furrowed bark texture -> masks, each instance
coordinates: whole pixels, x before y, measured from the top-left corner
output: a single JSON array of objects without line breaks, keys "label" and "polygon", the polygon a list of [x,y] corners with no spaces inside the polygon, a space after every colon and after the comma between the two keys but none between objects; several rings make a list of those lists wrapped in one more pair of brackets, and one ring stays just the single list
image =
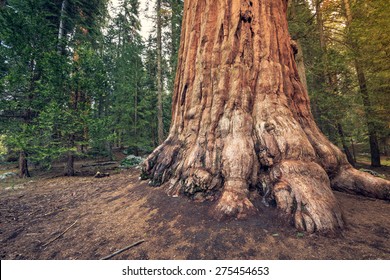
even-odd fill
[{"label": "furrowed bark texture", "polygon": [[361,192],[362,185],[370,185],[365,194],[374,197],[389,198],[389,182],[366,175],[352,169],[339,149],[328,141],[314,123],[307,93],[299,79],[287,26],[286,14],[287,0],[240,1],[236,0],[192,0],[185,2],[180,51],[173,98],[172,121],[169,137],[143,163],[143,178],[150,178],[150,185],[159,186],[165,182],[168,194],[174,196],[184,194],[199,200],[216,200],[211,214],[220,219],[229,216],[241,218],[257,211],[248,197],[251,190],[259,191],[266,200],[275,200],[279,209],[292,217],[297,229],[311,231],[327,231],[344,227],[340,208],[331,190],[331,181],[338,189]]}]

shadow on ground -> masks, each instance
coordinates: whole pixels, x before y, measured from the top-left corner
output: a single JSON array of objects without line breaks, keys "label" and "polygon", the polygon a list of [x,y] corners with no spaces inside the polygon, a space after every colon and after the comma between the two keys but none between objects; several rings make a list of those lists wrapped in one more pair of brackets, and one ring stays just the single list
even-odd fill
[{"label": "shadow on ground", "polygon": [[[336,192],[336,196],[342,207],[347,223],[347,227],[340,236],[322,236],[315,234],[300,233],[278,216],[275,210],[258,204],[259,212],[257,216],[244,221],[232,220],[218,223],[208,215],[210,203],[196,203],[184,198],[168,197],[161,188],[151,188],[144,182],[138,181],[139,171],[133,168],[105,178],[97,179],[90,176],[70,178],[59,177],[43,179],[26,183],[23,188],[15,190],[0,190],[0,259],[99,259],[144,238],[145,242],[116,256],[115,259],[390,259],[390,203]],[[75,224],[60,237],[44,247],[44,245],[62,233],[73,224]]]}]

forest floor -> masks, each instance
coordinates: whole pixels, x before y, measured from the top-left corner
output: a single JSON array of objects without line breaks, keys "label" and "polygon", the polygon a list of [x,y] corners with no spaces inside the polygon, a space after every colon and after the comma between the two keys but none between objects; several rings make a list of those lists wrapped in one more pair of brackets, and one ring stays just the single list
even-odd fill
[{"label": "forest floor", "polygon": [[[11,185],[0,181],[0,227],[0,259],[100,259],[139,240],[146,241],[114,257],[114,259],[390,259],[390,203],[384,201],[336,192],[335,194],[341,205],[347,225],[346,229],[339,235],[328,236],[298,232],[272,208],[267,208],[257,201],[256,205],[259,209],[258,215],[245,220],[235,220],[216,222],[208,214],[211,204],[207,202],[197,203],[186,198],[168,197],[162,188],[148,187],[147,182],[139,180],[139,170],[135,168],[121,170],[115,165],[105,167],[104,172],[110,172],[110,176],[98,179],[93,176],[99,167],[81,167],[79,162],[77,168],[82,171],[75,177],[61,177],[61,169],[54,169],[47,173],[35,173],[32,179],[15,182]],[[390,167],[382,167],[376,171],[390,178]],[[6,172],[4,165],[1,172]]]}]

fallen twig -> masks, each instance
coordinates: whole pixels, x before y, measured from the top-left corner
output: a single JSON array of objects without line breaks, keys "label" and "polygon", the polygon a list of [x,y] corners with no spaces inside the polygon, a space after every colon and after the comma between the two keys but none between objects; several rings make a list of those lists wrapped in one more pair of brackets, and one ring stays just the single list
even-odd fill
[{"label": "fallen twig", "polygon": [[49,245],[50,244],[55,241],[63,235],[75,225],[78,221],[77,219],[76,221],[61,233],[55,237],[44,244],[43,247],[45,247]]},{"label": "fallen twig", "polygon": [[45,217],[53,214],[57,212],[59,213],[64,211],[64,209],[57,209],[54,211],[50,212],[43,215],[42,217]]},{"label": "fallen twig", "polygon": [[26,236],[31,236],[42,235],[40,233],[27,233]]},{"label": "fallen twig", "polygon": [[81,167],[89,167],[100,166],[113,165],[119,163],[115,161],[110,161],[112,162],[105,162],[97,163],[89,164],[81,165]]},{"label": "fallen twig", "polygon": [[100,259],[102,260],[107,260],[125,251],[142,243],[146,241],[144,240],[139,240],[141,241],[137,241],[137,242],[130,245],[111,254],[103,258]]}]

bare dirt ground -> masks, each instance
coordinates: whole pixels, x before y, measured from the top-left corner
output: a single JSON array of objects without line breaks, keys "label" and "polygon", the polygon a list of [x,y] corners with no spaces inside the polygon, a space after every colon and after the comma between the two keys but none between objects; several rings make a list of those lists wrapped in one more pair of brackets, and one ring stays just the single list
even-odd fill
[{"label": "bare dirt ground", "polygon": [[[327,236],[297,232],[288,222],[278,216],[276,209],[263,207],[261,203],[255,204],[259,209],[258,215],[246,220],[235,220],[216,222],[208,214],[211,203],[197,203],[185,198],[168,197],[162,188],[152,188],[147,186],[147,182],[138,180],[139,170],[134,168],[121,171],[110,169],[111,176],[98,179],[92,176],[97,168],[86,170],[72,178],[61,177],[55,173],[44,174],[13,187],[2,187],[0,191],[0,259],[99,259],[140,240],[146,241],[114,257],[114,259],[390,259],[390,203],[383,201],[335,192],[342,207],[347,225],[346,229],[339,235]],[[389,166],[376,171],[389,174]],[[61,238],[51,241],[62,233]]]}]

